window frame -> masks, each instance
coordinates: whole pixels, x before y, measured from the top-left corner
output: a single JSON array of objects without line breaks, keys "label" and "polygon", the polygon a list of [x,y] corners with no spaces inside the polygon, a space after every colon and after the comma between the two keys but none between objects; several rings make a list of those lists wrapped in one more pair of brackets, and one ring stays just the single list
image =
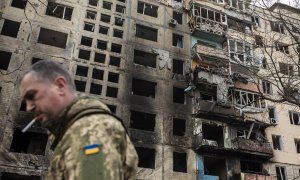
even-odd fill
[{"label": "window frame", "polygon": [[[140,14],[146,15],[152,17],[157,18],[158,16],[158,10],[159,6],[158,6],[144,2],[140,1],[138,1],[137,4],[137,13]],[[146,10],[147,6],[148,8],[150,7],[151,9],[154,8],[152,9],[156,8],[156,11],[154,15],[151,15],[149,12],[148,14]],[[142,12],[138,12],[140,11],[139,6],[140,5],[144,6],[142,8]]]},{"label": "window frame", "polygon": [[262,89],[264,94],[272,95],[273,93],[272,83],[268,81],[264,80],[262,80]]},{"label": "window frame", "polygon": [[[239,63],[239,62],[236,61],[238,60],[242,63],[248,65],[252,65],[250,64],[254,62],[253,59],[253,49],[252,45],[243,41],[242,42],[234,39],[228,39],[228,46],[229,56],[232,61]],[[242,52],[239,51],[238,47],[238,43],[241,44],[242,44]],[[232,49],[231,42],[235,43],[234,44],[234,50]],[[243,58],[243,60],[240,59],[239,56],[242,56]],[[247,47],[249,48],[249,51],[246,51]],[[246,59],[249,57],[250,59],[250,61]],[[247,53],[248,52],[250,53]]]}]

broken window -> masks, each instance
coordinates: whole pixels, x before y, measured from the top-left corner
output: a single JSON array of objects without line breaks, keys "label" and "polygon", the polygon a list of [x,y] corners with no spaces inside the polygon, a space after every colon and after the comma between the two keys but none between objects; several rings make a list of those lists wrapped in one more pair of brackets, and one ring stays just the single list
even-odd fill
[{"label": "broken window", "polygon": [[212,27],[209,28],[217,27],[215,28],[219,28],[221,22],[226,23],[226,16],[216,11],[211,10],[204,7],[195,6],[194,10],[194,14],[197,16],[201,17],[201,21],[202,25],[205,24],[206,24]]},{"label": "broken window", "polygon": [[278,42],[275,43],[276,51],[278,51],[282,52],[286,54],[289,54],[289,50],[288,45],[283,44]]},{"label": "broken window", "polygon": [[33,57],[32,60],[32,64],[34,64],[42,60],[44,60],[39,58]]},{"label": "broken window", "polygon": [[84,30],[92,32],[94,32],[95,26],[95,24],[86,22],[84,22]]},{"label": "broken window", "polygon": [[89,5],[96,6],[97,6],[98,2],[98,0],[89,0]]},{"label": "broken window", "polygon": [[88,37],[82,36],[81,41],[81,45],[83,45],[91,47],[92,45],[92,43],[93,39]]},{"label": "broken window", "polygon": [[45,154],[45,150],[48,138],[47,134],[41,133],[30,132],[22,133],[20,129],[15,129],[13,135],[13,137],[10,149],[11,152],[22,153],[32,154],[37,155],[43,155]]},{"label": "broken window", "polygon": [[253,16],[251,17],[253,24],[254,22],[254,26],[259,27],[260,25],[260,21],[259,16]]},{"label": "broken window", "polygon": [[112,3],[105,1],[103,1],[103,6],[102,6],[104,9],[111,10],[112,4]]},{"label": "broken window", "polygon": [[294,125],[300,125],[300,119],[299,116],[300,118],[300,113],[296,112],[289,112],[290,123]]},{"label": "broken window", "polygon": [[248,2],[241,0],[229,0],[229,5],[233,8],[240,10],[243,10],[248,8],[249,4]]},{"label": "broken window", "polygon": [[153,17],[157,17],[158,15],[158,6],[157,6],[143,2],[138,1],[138,6],[137,11],[138,13],[147,15]]},{"label": "broken window", "polygon": [[118,88],[114,87],[111,87],[107,86],[106,96],[109,97],[117,98],[118,92]]},{"label": "broken window", "polygon": [[118,18],[119,17],[115,17],[115,25],[119,26],[123,26],[124,22],[124,19]]},{"label": "broken window", "polygon": [[173,87],[173,102],[183,104],[185,104],[185,97],[184,90],[183,88]]},{"label": "broken window", "polygon": [[20,8],[21,9],[25,9],[27,2],[27,0],[12,0],[11,5],[13,7]]},{"label": "broken window", "polygon": [[113,43],[111,45],[111,52],[120,53],[121,53],[122,49],[122,45]]},{"label": "broken window", "polygon": [[108,73],[108,77],[107,81],[110,82],[118,83],[119,79],[119,74],[117,73],[110,72]]},{"label": "broken window", "polygon": [[97,41],[97,48],[102,50],[106,50],[107,48],[107,42],[106,41],[98,40]]},{"label": "broken window", "polygon": [[252,60],[252,49],[251,45],[246,43],[240,42],[233,40],[229,40],[230,52],[230,58],[234,61],[240,63],[242,63],[251,64]]},{"label": "broken window", "polygon": [[102,85],[93,83],[91,83],[90,89],[90,93],[93,94],[97,95],[101,95],[102,89]]},{"label": "broken window", "polygon": [[134,50],[134,57],[133,62],[136,64],[147,66],[154,68],[156,68],[156,59],[157,55],[156,54],[150,53],[143,51],[138,50]]},{"label": "broken window", "polygon": [[94,62],[102,63],[106,63],[105,62],[106,55],[101,53],[95,53],[94,60]]},{"label": "broken window", "polygon": [[173,152],[173,171],[177,172],[181,172],[186,173],[187,171],[187,154],[185,153]]},{"label": "broken window", "polygon": [[9,66],[12,53],[10,52],[8,52],[0,50],[0,60],[1,58],[0,69],[3,70],[7,70]]},{"label": "broken window", "polygon": [[186,129],[185,120],[183,119],[173,118],[173,135],[180,136],[184,136],[185,134]]},{"label": "broken window", "polygon": [[196,87],[200,90],[200,98],[201,100],[212,101],[216,101],[217,97],[217,86],[216,84],[202,83],[197,83]]},{"label": "broken window", "polygon": [[105,71],[101,70],[94,68],[92,74],[92,78],[95,79],[99,80],[103,80],[104,72]]},{"label": "broken window", "polygon": [[111,105],[107,104],[107,105],[111,112],[115,114],[116,112],[117,107],[115,105]]},{"label": "broken window", "polygon": [[246,161],[242,160],[240,161],[241,171],[242,172],[249,173],[258,174],[262,173],[262,167],[263,169],[262,163],[250,161]]},{"label": "broken window", "polygon": [[157,40],[157,36],[158,30],[156,29],[141,25],[137,24],[136,25],[136,36],[147,40],[154,41],[156,42]]},{"label": "broken window", "polygon": [[138,79],[133,78],[132,81],[132,94],[137,95],[148,97],[155,98],[156,88],[157,83],[144,80]]},{"label": "broken window", "polygon": [[61,48],[66,48],[67,38],[68,38],[68,34],[52,30],[43,28],[41,28],[39,33],[38,42],[39,43],[44,44]]},{"label": "broken window", "polygon": [[268,69],[267,59],[265,58],[263,58],[262,61],[262,65],[263,69]]},{"label": "broken window", "polygon": [[131,110],[130,121],[130,128],[142,130],[149,131],[154,131],[155,127],[155,123],[156,115],[154,114],[137,111]]},{"label": "broken window", "polygon": [[173,34],[173,38],[172,45],[179,48],[183,48],[183,36],[177,34]]},{"label": "broken window", "polygon": [[273,145],[274,150],[283,150],[283,146],[282,137],[278,135],[272,135],[272,139]]},{"label": "broken window", "polygon": [[266,81],[263,80],[262,83],[263,93],[268,94],[272,94],[272,84],[270,82]]},{"label": "broken window", "polygon": [[135,147],[136,150],[138,155],[139,160],[138,165],[138,167],[145,168],[155,169],[155,149],[142,147]]},{"label": "broken window", "polygon": [[183,73],[183,62],[184,61],[180,60],[173,59],[173,73],[180,74],[182,75]]},{"label": "broken window", "polygon": [[233,30],[237,31],[251,35],[252,34],[251,25],[251,24],[244,23],[243,21],[240,21],[236,19],[228,18],[228,28]]},{"label": "broken window", "polygon": [[79,51],[78,58],[88,60],[90,59],[90,51],[85,50],[81,49],[79,49]]},{"label": "broken window", "polygon": [[87,10],[86,13],[86,18],[89,19],[96,20],[97,12],[95,11]]},{"label": "broken window", "polygon": [[284,63],[280,62],[279,65],[279,69],[280,73],[283,73],[281,74],[292,76],[294,74],[293,65],[291,64]]},{"label": "broken window", "polygon": [[67,20],[71,20],[73,9],[72,7],[68,7],[68,6],[52,2],[48,2],[48,5],[46,11],[46,15],[52,16],[58,18]]},{"label": "broken window", "polygon": [[276,172],[277,180],[287,180],[286,169],[284,166],[275,166],[276,168]]},{"label": "broken window", "polygon": [[126,11],[126,8],[123,6],[117,4],[116,7],[116,12],[123,13],[123,15]]},{"label": "broken window", "polygon": [[257,47],[263,47],[264,46],[262,37],[261,36],[255,35],[255,43]]},{"label": "broken window", "polygon": [[[247,130],[237,130],[237,137],[241,138],[246,139],[249,133],[249,131]],[[262,132],[258,130],[259,131],[253,132],[252,130],[248,138],[252,140],[257,140],[257,136],[258,134],[263,136],[263,132]]]},{"label": "broken window", "polygon": [[277,122],[275,110],[275,107],[268,107],[268,110],[269,118],[271,122],[271,123],[276,124]]},{"label": "broken window", "polygon": [[123,31],[122,30],[114,29],[113,30],[113,36],[116,37],[121,38],[122,40],[123,36]]},{"label": "broken window", "polygon": [[100,22],[101,21],[106,23],[110,23],[110,20],[111,16],[106,14],[101,14]]},{"label": "broken window", "polygon": [[99,26],[99,33],[103,34],[108,35],[109,27],[101,26]]},{"label": "broken window", "polygon": [[109,66],[110,65],[120,67],[121,59],[121,58],[113,56],[110,56]]},{"label": "broken window", "polygon": [[175,19],[178,24],[182,24],[182,13],[178,13],[180,12],[173,11],[173,19]]},{"label": "broken window", "polygon": [[270,22],[272,32],[273,31],[278,32],[282,34],[284,34],[284,25],[282,23],[276,22]]},{"label": "broken window", "polygon": [[297,153],[300,153],[300,139],[294,139],[296,150]]},{"label": "broken window", "polygon": [[6,19],[4,19],[4,21],[1,32],[1,35],[3,35],[11,37],[17,37],[19,31],[20,25],[22,23]]},{"label": "broken window", "polygon": [[219,147],[223,147],[224,146],[223,133],[223,126],[212,125],[203,123],[202,126],[202,133],[203,139],[211,141],[211,144]]},{"label": "broken window", "polygon": [[[29,175],[22,175],[14,173],[5,172],[1,172],[0,175],[1,179],[6,180],[41,180],[41,177],[37,176]],[[23,1],[21,0],[16,0],[19,1]]]},{"label": "broken window", "polygon": [[262,100],[261,99],[259,95],[251,92],[243,91],[236,89],[231,89],[229,92],[228,99],[229,97],[229,101],[233,102],[233,103],[242,107],[248,107],[263,108],[264,106],[264,101]]},{"label": "broken window", "polygon": [[81,92],[85,92],[86,82],[77,80],[75,80],[75,86],[77,91]]},{"label": "broken window", "polygon": [[88,73],[88,67],[82,66],[77,65],[76,74],[76,75],[80,76],[87,77]]}]

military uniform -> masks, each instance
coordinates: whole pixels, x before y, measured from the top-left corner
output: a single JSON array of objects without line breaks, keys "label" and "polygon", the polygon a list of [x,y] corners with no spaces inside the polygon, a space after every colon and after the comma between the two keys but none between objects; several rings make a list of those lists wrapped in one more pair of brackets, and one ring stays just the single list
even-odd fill
[{"label": "military uniform", "polygon": [[121,122],[109,114],[110,112],[106,105],[95,98],[87,96],[83,96],[78,98],[68,106],[60,116],[58,120],[49,123],[45,126],[53,133],[55,139],[51,148],[54,148],[54,152],[49,170],[46,179],[51,180],[88,180],[99,179],[107,180],[111,179],[115,180],[128,179],[135,179],[136,172],[137,168],[138,158],[137,154]]}]

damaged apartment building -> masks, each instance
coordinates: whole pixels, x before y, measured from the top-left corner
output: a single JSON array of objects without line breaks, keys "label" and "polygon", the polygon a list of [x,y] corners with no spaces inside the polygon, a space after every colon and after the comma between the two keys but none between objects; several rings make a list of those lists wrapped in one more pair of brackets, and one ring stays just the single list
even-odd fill
[{"label": "damaged apartment building", "polygon": [[[74,77],[77,91],[95,95],[108,105],[112,112],[123,119],[139,156],[137,179],[183,179],[216,180],[270,179],[287,180],[298,178],[300,171],[300,154],[299,114],[293,106],[273,104],[260,98],[260,92],[270,94],[275,91],[267,81],[261,90],[256,81],[245,68],[256,72],[263,68],[265,59],[260,56],[261,51],[257,50],[258,35],[262,36],[268,28],[278,34],[284,29],[279,25],[270,25],[261,12],[254,14],[248,1],[228,0],[53,0],[0,0],[0,167],[0,179],[11,179],[34,180],[44,179],[51,156],[50,144],[46,130],[38,124],[24,134],[20,131],[32,118],[32,114],[25,112],[27,106],[20,101],[17,83],[23,72],[36,62],[45,59],[56,61],[64,65]],[[279,3],[264,11],[273,11],[282,7]],[[287,51],[286,46],[282,46],[278,51]],[[283,7],[294,12],[295,8]],[[292,69],[288,66],[286,72]]]},{"label": "damaged apartment building", "polygon": [[[299,117],[298,108],[293,106],[273,103],[261,98],[262,94],[270,96],[276,96],[276,83],[271,83],[273,78],[261,80],[252,75],[273,66],[272,62],[279,62],[279,74],[287,76],[287,72],[292,73],[294,67],[290,64],[285,65],[286,61],[285,55],[299,59],[299,52],[296,47],[299,43],[291,42],[291,36],[296,36],[298,32],[294,30],[293,34],[284,33],[283,21],[278,18],[280,13],[290,19],[292,15],[295,22],[299,22],[300,10],[278,3],[267,9],[252,6],[249,1],[221,0],[215,1],[190,1],[190,7],[188,23],[191,29],[191,44],[192,48],[191,61],[191,71],[188,76],[188,88],[184,91],[193,97],[194,133],[194,145],[197,161],[196,168],[198,172],[198,179],[210,180],[243,179],[263,179],[268,180],[275,179],[280,180],[299,179],[300,169],[299,143],[298,138],[300,137],[298,123]],[[276,52],[270,56],[265,55],[272,51]],[[266,43],[276,43],[276,48],[272,49],[273,44]],[[288,43],[292,44],[289,48]]]}]

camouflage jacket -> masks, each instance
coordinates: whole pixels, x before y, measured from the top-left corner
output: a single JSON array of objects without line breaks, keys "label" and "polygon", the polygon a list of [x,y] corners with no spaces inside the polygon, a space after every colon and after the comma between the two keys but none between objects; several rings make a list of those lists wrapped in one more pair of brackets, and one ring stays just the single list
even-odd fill
[{"label": "camouflage jacket", "polygon": [[135,179],[137,167],[138,159],[136,151],[120,121],[106,113],[110,112],[107,106],[95,98],[87,96],[83,96],[78,98],[64,111],[56,122],[47,128],[52,132],[56,139],[54,141],[54,152],[48,174],[47,173],[46,180],[88,180],[99,179],[107,180],[111,179],[115,180],[130,179]]}]

